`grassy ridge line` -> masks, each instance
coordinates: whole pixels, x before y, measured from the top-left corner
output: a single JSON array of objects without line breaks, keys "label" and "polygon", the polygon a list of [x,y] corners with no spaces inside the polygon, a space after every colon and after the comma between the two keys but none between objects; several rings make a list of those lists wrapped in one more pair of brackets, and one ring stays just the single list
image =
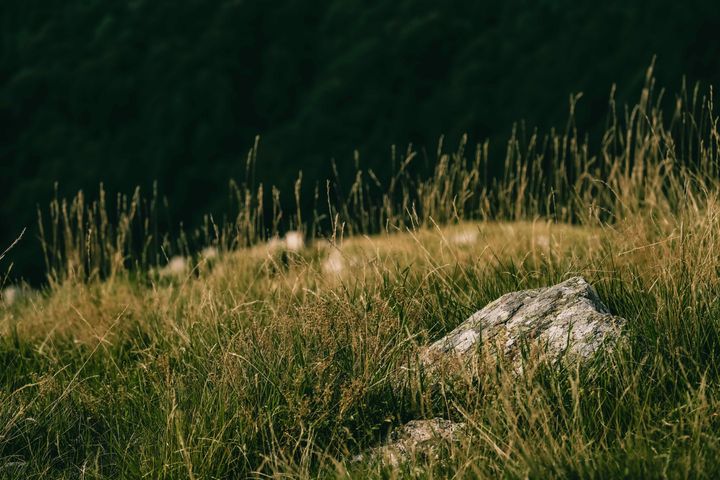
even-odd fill
[{"label": "grassy ridge line", "polygon": [[[154,274],[150,283],[139,282],[134,278],[117,278],[90,284],[67,283],[57,287],[48,298],[37,294],[26,301],[20,315],[23,321],[11,326],[13,331],[21,336],[42,339],[47,335],[95,344],[103,331],[115,324],[117,312],[124,311],[122,317],[135,316],[134,311],[139,311],[140,318],[146,318],[161,307],[176,306],[181,309],[188,302],[202,302],[203,296],[209,293],[232,292],[237,305],[252,303],[278,304],[277,295],[295,297],[302,303],[312,289],[336,289],[343,285],[361,287],[365,278],[373,282],[392,271],[411,270],[445,269],[454,264],[467,262],[471,257],[483,262],[486,268],[499,267],[499,258],[516,255],[515,250],[523,249],[523,256],[557,255],[561,240],[564,251],[572,239],[583,243],[598,242],[599,229],[591,236],[592,229],[536,222],[511,224],[497,223],[464,223],[457,226],[375,236],[348,237],[333,243],[321,240],[309,245],[300,252],[288,252],[271,242],[246,249],[223,254],[219,258],[201,259],[181,270],[160,276]],[[4,323],[0,333],[11,334],[10,323]],[[122,327],[115,325],[110,332],[113,337]],[[520,244],[511,245],[516,238]]]}]

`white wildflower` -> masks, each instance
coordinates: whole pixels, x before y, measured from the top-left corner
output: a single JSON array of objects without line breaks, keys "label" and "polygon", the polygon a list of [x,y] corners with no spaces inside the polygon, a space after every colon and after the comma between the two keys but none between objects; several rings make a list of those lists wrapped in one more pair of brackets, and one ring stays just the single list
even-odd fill
[{"label": "white wildflower", "polygon": [[326,259],[323,263],[322,269],[325,274],[331,274],[337,275],[341,274],[344,268],[344,259],[342,255],[338,249],[334,249]]},{"label": "white wildflower", "polygon": [[201,252],[201,256],[203,259],[210,260],[217,258],[218,254],[218,249],[213,246],[209,246],[204,248]]},{"label": "white wildflower", "polygon": [[550,245],[550,238],[548,235],[542,234],[544,235],[538,235],[535,239],[535,243],[539,248],[544,249],[549,249]]},{"label": "white wildflower", "polygon": [[18,287],[14,286],[10,286],[2,290],[2,302],[7,306],[11,306],[19,299],[21,295],[21,291]]},{"label": "white wildflower", "polygon": [[180,256],[173,256],[169,261],[167,265],[160,269],[159,273],[161,277],[178,277],[183,275],[187,272],[188,266],[188,262],[184,257]]},{"label": "white wildflower", "polygon": [[296,231],[288,231],[285,236],[285,245],[288,251],[293,252],[297,252],[304,248],[304,237],[302,232]]},{"label": "white wildflower", "polygon": [[478,230],[467,229],[460,232],[456,233],[450,237],[450,243],[454,245],[460,246],[471,245],[477,242],[478,234]]}]

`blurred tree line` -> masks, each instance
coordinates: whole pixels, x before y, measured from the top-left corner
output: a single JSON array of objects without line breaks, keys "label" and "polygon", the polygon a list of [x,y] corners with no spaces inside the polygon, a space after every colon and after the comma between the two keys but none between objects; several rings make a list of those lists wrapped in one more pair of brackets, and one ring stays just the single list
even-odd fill
[{"label": "blurred tree line", "polygon": [[53,185],[57,180],[61,197],[83,188],[89,197],[96,196],[101,180],[109,192],[129,192],[138,184],[148,193],[157,179],[159,192],[169,199],[171,222],[197,223],[204,212],[222,212],[226,205],[229,179],[244,177],[245,156],[258,134],[261,138],[256,180],[281,187],[285,200],[292,201],[292,184],[302,169],[305,186],[330,176],[330,159],[335,159],[342,173],[353,175],[353,149],[359,149],[362,164],[381,174],[388,174],[391,143],[403,148],[410,142],[427,152],[431,163],[440,134],[452,145],[467,131],[472,142],[489,138],[499,147],[517,119],[542,128],[565,125],[570,92],[585,92],[578,109],[578,126],[597,136],[605,123],[610,85],[619,84],[619,103],[635,97],[653,55],[658,54],[658,77],[672,92],[684,76],[716,85],[720,75],[720,11],[715,0],[667,1],[504,0],[464,1],[258,0],[3,0],[0,11],[0,247],[8,246],[26,225],[30,233],[12,253],[16,273],[35,279],[43,272],[35,237],[36,205],[45,206],[53,195]]}]

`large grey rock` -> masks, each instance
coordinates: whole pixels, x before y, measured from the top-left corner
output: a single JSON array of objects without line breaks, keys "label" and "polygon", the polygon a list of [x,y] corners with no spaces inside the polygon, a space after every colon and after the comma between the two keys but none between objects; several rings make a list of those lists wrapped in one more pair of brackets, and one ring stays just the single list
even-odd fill
[{"label": "large grey rock", "polygon": [[397,467],[418,455],[437,460],[443,447],[460,441],[466,434],[466,424],[438,418],[427,420],[413,420],[393,430],[389,436],[385,445],[371,449],[366,453],[355,457],[353,461],[378,461],[384,464]]},{"label": "large grey rock", "polygon": [[[588,359],[602,347],[609,348],[617,341],[625,320],[611,314],[590,284],[581,277],[574,277],[550,287],[515,292],[504,295],[474,314],[445,337],[426,348],[421,357],[425,368],[435,380],[441,380],[439,365],[446,361],[470,362],[484,348],[493,355],[500,350],[506,357],[519,361],[521,345],[539,347],[547,360],[556,361],[563,357],[580,361]],[[374,459],[396,467],[417,454],[437,456],[441,445],[460,441],[468,433],[465,424],[437,418],[430,420],[414,420],[393,431],[385,444],[355,458],[359,460]]]},{"label": "large grey rock", "polygon": [[433,367],[437,362],[451,358],[470,360],[479,350],[479,343],[495,354],[500,350],[509,358],[518,359],[521,346],[524,342],[528,347],[538,346],[550,360],[554,361],[564,356],[582,361],[590,357],[603,345],[610,346],[618,336],[625,320],[611,314],[590,284],[581,277],[574,277],[554,286],[510,293],[499,298],[474,314],[445,337],[426,349],[422,358],[426,367]]}]

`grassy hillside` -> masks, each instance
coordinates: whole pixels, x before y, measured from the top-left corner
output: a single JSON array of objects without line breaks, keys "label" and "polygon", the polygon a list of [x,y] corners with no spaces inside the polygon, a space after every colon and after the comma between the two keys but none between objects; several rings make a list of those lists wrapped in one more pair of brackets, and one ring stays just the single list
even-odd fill
[{"label": "grassy hillside", "polygon": [[[290,250],[260,237],[258,206],[249,199],[231,225],[207,228],[212,251],[183,261],[148,261],[143,246],[155,242],[149,230],[143,242],[131,241],[142,201],[129,199],[117,225],[102,219],[107,205],[79,200],[53,205],[45,237],[50,286],[0,308],[0,478],[239,478],[250,476],[389,478],[395,477],[562,478],[716,477],[720,472],[720,367],[720,271],[719,134],[709,100],[680,93],[675,111],[663,114],[656,106],[651,75],[638,104],[612,122],[600,150],[590,152],[573,128],[552,138],[509,142],[505,179],[482,185],[483,155],[449,154],[430,178],[397,178],[375,204],[364,173],[354,189],[321,213],[333,219],[334,234],[322,239],[312,234],[314,212],[286,213],[311,241]],[[623,346],[581,368],[549,367],[531,355],[519,380],[504,363],[477,363],[471,370],[432,389],[415,375],[391,382],[391,373],[418,364],[417,347],[442,336],[476,310],[507,291],[552,284],[577,273],[590,280],[613,312],[628,319]],[[437,461],[418,457],[398,471],[348,459],[380,441],[391,427],[412,419],[439,416],[468,422],[471,434],[463,444],[454,445]],[[240,198],[258,198],[248,188]],[[379,226],[380,234],[362,234]]]}]

